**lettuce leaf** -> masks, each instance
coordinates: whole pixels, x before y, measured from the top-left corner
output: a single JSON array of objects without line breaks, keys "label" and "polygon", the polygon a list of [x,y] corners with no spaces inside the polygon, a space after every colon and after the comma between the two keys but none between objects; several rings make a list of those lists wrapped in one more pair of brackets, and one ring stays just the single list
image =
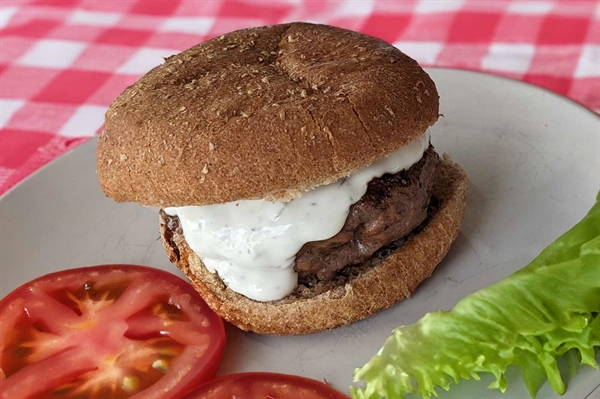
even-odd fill
[{"label": "lettuce leaf", "polygon": [[350,388],[354,399],[402,399],[406,393],[419,394],[425,399],[435,395],[436,386],[448,390],[452,382],[457,383],[462,379],[479,379],[478,373],[493,373],[496,381],[489,386],[504,392],[507,384],[504,374],[508,366],[514,365],[520,368],[526,386],[533,399],[541,386],[547,381],[557,393],[564,394],[566,387],[557,366],[557,358],[565,356],[571,374],[582,364],[598,368],[594,356],[596,347],[600,346],[600,222],[600,193],[595,205],[579,223],[549,246],[527,266],[508,277],[464,298],[449,312],[441,311],[427,314],[415,324],[395,329],[382,348],[366,365],[354,371],[354,382],[364,381],[364,388]]}]

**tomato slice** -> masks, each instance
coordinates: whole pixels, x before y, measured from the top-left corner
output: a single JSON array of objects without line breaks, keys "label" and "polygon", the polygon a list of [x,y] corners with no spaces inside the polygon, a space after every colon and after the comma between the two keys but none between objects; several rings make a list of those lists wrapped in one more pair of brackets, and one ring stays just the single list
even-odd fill
[{"label": "tomato slice", "polygon": [[307,399],[350,399],[348,396],[334,389],[327,384],[319,381],[292,375],[261,372],[253,372],[228,375],[211,380],[184,397],[184,399]]},{"label": "tomato slice", "polygon": [[222,320],[206,304],[190,284],[170,273],[147,267],[127,265],[108,265],[67,270],[47,275],[27,283],[12,292],[0,301],[0,398],[50,398],[63,399],[86,398],[110,399],[133,398],[179,398],[192,387],[209,380],[216,372],[225,346],[225,334]]}]

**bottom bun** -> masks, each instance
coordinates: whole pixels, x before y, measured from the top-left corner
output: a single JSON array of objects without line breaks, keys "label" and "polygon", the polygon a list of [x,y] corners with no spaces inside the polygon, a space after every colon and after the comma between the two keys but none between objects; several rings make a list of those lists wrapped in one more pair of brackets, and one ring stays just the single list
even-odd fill
[{"label": "bottom bun", "polygon": [[165,249],[170,259],[189,279],[210,307],[224,319],[243,330],[264,334],[283,335],[308,334],[343,326],[368,317],[410,296],[421,282],[429,277],[445,256],[459,233],[465,209],[468,179],[461,167],[444,155],[432,193],[438,202],[438,206],[420,228],[420,232],[412,235],[407,242],[383,259],[373,263],[372,267],[362,268],[360,273],[332,289],[309,297],[292,295],[277,301],[265,302],[254,301],[229,289],[217,275],[209,272],[201,260],[189,247],[183,236],[181,229],[169,222],[167,215],[161,212],[161,234]]}]

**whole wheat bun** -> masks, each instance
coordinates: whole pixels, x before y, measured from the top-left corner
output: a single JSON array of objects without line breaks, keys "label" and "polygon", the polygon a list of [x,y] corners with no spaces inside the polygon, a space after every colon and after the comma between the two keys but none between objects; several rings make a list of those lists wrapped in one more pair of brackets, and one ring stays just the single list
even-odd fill
[{"label": "whole wheat bun", "polygon": [[167,59],[120,94],[107,111],[105,124],[97,146],[97,173],[103,191],[118,202],[133,201],[144,205],[165,207],[212,204],[247,199],[289,200],[314,187],[335,181],[402,147],[420,135],[438,119],[439,98],[434,83],[415,61],[384,41],[355,32],[329,26],[304,23],[294,23],[236,31],[200,44]]},{"label": "whole wheat bun", "polygon": [[459,233],[465,207],[468,179],[463,170],[445,156],[439,168],[432,194],[438,201],[437,210],[429,216],[419,232],[411,236],[408,242],[380,261],[367,262],[360,266],[359,273],[344,284],[317,295],[312,295],[308,292],[298,292],[280,300],[269,302],[257,302],[227,288],[218,276],[209,272],[200,259],[189,247],[180,229],[173,229],[168,224],[165,213],[161,214],[161,235],[167,255],[189,279],[210,307],[226,320],[244,330],[265,334],[284,335],[307,334],[335,328],[363,319],[410,296],[421,282],[430,276],[435,268],[447,253]]}]

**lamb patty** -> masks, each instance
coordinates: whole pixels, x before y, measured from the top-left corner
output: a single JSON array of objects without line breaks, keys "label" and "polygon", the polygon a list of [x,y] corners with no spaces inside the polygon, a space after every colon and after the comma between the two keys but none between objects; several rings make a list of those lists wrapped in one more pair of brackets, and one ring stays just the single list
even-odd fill
[{"label": "lamb patty", "polygon": [[379,249],[407,235],[426,219],[437,169],[440,163],[439,157],[431,145],[425,152],[421,160],[407,170],[394,174],[386,174],[369,182],[367,192],[359,201],[352,205],[345,223],[341,231],[333,237],[326,240],[306,243],[296,255],[294,267],[298,273],[300,284],[316,276],[318,280],[326,282],[333,279],[339,271],[347,266],[360,264],[367,260]]},{"label": "lamb patty", "polygon": [[[426,219],[431,200],[432,190],[440,160],[434,149],[431,145],[425,152],[421,160],[407,170],[394,174],[386,174],[369,182],[367,190],[361,199],[350,207],[349,214],[341,231],[330,239],[306,243],[296,255],[294,266],[299,276],[299,283],[312,286],[321,282],[326,286],[347,266],[358,265],[369,259],[379,250],[406,237]],[[175,230],[180,230],[179,219],[175,216],[171,216],[160,210],[162,222],[166,227],[166,236],[170,240]]]}]

